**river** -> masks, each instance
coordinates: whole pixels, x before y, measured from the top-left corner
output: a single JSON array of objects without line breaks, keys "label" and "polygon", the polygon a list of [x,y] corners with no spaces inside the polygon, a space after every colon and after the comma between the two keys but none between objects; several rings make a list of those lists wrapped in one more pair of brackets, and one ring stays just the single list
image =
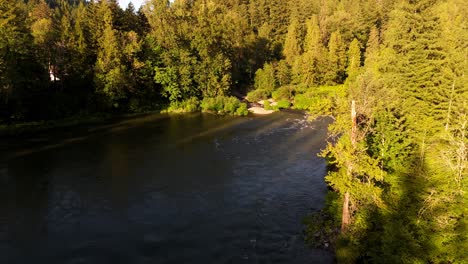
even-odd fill
[{"label": "river", "polygon": [[327,187],[324,181],[326,163],[316,155],[325,144],[327,120],[308,122],[302,112],[279,112],[271,115],[241,118],[206,114],[172,115],[146,115],[94,125],[44,132],[28,137],[4,140],[0,143],[0,263],[114,263],[333,263],[333,256],[329,252],[304,247],[302,218],[310,212],[323,207]]}]

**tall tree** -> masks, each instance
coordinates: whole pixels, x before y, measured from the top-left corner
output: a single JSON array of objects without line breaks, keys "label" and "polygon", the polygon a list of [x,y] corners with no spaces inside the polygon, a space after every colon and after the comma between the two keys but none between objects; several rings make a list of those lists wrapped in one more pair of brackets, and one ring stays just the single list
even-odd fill
[{"label": "tall tree", "polygon": [[340,31],[332,32],[328,45],[328,60],[326,76],[325,75],[326,82],[333,84],[337,84],[342,83],[345,77],[346,55],[345,50],[345,46],[341,37]]},{"label": "tall tree", "polygon": [[112,11],[109,5],[106,1],[101,1],[99,4],[98,11],[102,16],[102,30],[101,35],[98,40],[98,50],[97,59],[95,67],[95,79],[97,92],[105,97],[111,105],[118,107],[119,105],[118,101],[125,97],[126,77],[126,69],[121,62],[120,44],[117,37],[117,33],[113,27],[112,21]]},{"label": "tall tree", "polygon": [[[299,66],[300,68],[298,72],[300,72],[300,82],[307,84],[309,86],[315,86],[323,83],[323,77],[325,68],[326,56],[326,50],[322,43],[321,33],[318,22],[317,16],[312,16],[310,20],[308,20],[307,25],[307,33],[304,42],[304,52],[301,58],[302,62],[294,64],[293,68]],[[292,70],[296,72],[298,70]]]},{"label": "tall tree", "polygon": [[355,38],[351,43],[348,49],[347,56],[348,54],[347,63],[347,67],[346,71],[347,75],[347,82],[351,82],[355,80],[358,75],[359,75],[361,67],[361,52],[360,45],[359,41]]},{"label": "tall tree", "polygon": [[37,63],[32,45],[33,39],[29,31],[27,6],[23,2],[13,1],[0,1],[0,85],[1,89],[0,94],[1,118],[8,120],[31,118],[34,103],[36,103],[33,99],[37,94],[38,90],[43,87],[46,73]]},{"label": "tall tree", "polygon": [[299,24],[297,20],[293,20],[289,25],[286,37],[284,46],[283,53],[288,64],[292,65],[297,56],[301,55],[301,49],[299,35],[300,35],[299,30]]}]

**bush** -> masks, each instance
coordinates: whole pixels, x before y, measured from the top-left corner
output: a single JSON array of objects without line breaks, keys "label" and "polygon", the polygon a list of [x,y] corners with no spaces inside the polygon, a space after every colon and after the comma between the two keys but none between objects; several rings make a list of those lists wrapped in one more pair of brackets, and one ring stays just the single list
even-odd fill
[{"label": "bush", "polygon": [[204,98],[201,103],[201,107],[203,112],[211,112],[223,114],[230,114],[243,116],[248,114],[247,106],[245,103],[241,103],[237,98],[233,97],[218,96],[213,98]]},{"label": "bush", "polygon": [[224,112],[229,113],[235,113],[238,108],[239,108],[240,102],[237,98],[233,97],[228,97],[228,98],[224,100]]},{"label": "bush", "polygon": [[342,98],[346,96],[344,86],[323,86],[319,87],[309,88],[305,93],[301,94],[297,94],[294,98],[294,108],[301,110],[308,110],[314,114],[322,115],[326,115],[330,114],[333,108],[336,107],[336,102],[338,98]]},{"label": "bush", "polygon": [[262,89],[257,89],[259,90],[254,90],[248,93],[247,96],[247,100],[251,102],[257,102],[261,100],[264,100],[270,97],[271,93],[270,91]]},{"label": "bush", "polygon": [[272,97],[275,101],[286,100],[290,101],[293,97],[294,93],[294,88],[291,86],[283,86],[272,92]]},{"label": "bush", "polygon": [[217,113],[223,110],[224,110],[224,105],[223,107],[222,99],[219,99],[219,97],[211,97],[207,98],[204,98],[201,103],[201,108],[203,112],[215,112]]},{"label": "bush", "polygon": [[264,109],[267,110],[272,110],[272,107],[270,101],[266,100],[264,100]]},{"label": "bush", "polygon": [[280,109],[288,109],[290,107],[291,103],[287,100],[280,100],[277,104],[277,108]]},{"label": "bush", "polygon": [[191,98],[186,100],[182,102],[182,108],[183,108],[185,112],[195,112],[199,110],[199,106],[200,102],[199,101],[196,97],[191,97]]},{"label": "bush", "polygon": [[183,101],[177,101],[171,102],[169,107],[166,112],[182,113],[186,113],[195,112],[199,110],[199,104],[200,104],[199,100],[195,97],[190,98]]},{"label": "bush", "polygon": [[304,93],[306,94],[299,94],[295,96],[294,101],[294,108],[300,110],[309,110],[309,109],[314,103],[316,99],[313,94],[309,93]]},{"label": "bush", "polygon": [[247,104],[245,103],[241,103],[237,109],[236,111],[236,115],[241,116],[246,116],[248,115],[248,111]]}]

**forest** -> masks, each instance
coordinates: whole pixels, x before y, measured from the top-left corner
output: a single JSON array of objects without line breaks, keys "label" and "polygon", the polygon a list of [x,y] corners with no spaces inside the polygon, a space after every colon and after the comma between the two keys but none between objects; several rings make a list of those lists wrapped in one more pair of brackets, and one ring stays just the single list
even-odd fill
[{"label": "forest", "polygon": [[339,263],[468,263],[468,76],[468,3],[464,0],[177,0],[149,0],[137,11],[132,4],[123,10],[115,0],[32,0],[18,1],[0,0],[0,123],[5,124],[56,119],[101,113],[134,113],[158,110],[187,112],[203,110],[246,115],[246,105],[235,98],[245,96],[251,102],[271,98],[279,102],[280,108],[293,108],[309,111],[311,116],[330,116],[335,121],[329,126],[329,145],[321,154],[329,163],[327,206],[306,221],[306,233],[313,245],[318,236],[328,239]]}]

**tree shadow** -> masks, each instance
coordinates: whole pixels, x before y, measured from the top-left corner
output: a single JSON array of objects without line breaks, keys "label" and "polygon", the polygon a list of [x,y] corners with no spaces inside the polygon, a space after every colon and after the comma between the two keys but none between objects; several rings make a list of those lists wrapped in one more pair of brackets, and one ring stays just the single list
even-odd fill
[{"label": "tree shadow", "polygon": [[460,219],[450,219],[456,222],[449,231],[441,225],[440,220],[445,218],[445,214],[450,210],[454,210],[461,205],[454,201],[441,201],[433,204],[433,199],[444,199],[434,197],[444,191],[433,179],[433,172],[429,171],[424,161],[414,160],[408,164],[413,164],[408,173],[394,176],[401,180],[396,185],[383,187],[387,193],[384,198],[388,208],[371,208],[364,221],[367,228],[360,234],[357,244],[355,238],[345,237],[344,244],[337,247],[344,246],[354,243],[361,255],[353,262],[358,263],[457,263],[462,259],[466,259],[466,240],[467,228],[462,213]]}]

